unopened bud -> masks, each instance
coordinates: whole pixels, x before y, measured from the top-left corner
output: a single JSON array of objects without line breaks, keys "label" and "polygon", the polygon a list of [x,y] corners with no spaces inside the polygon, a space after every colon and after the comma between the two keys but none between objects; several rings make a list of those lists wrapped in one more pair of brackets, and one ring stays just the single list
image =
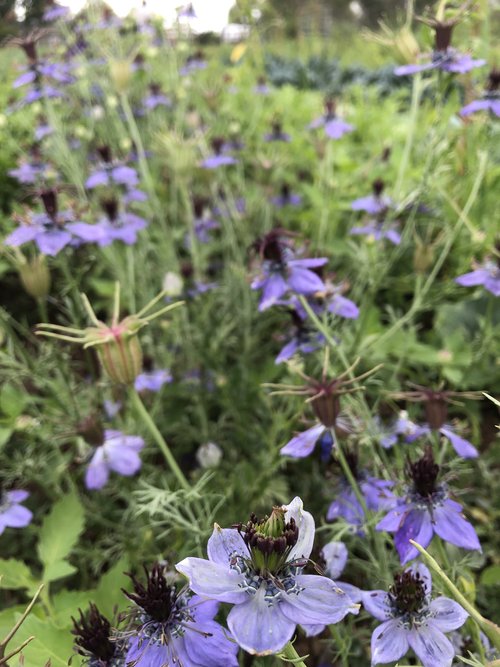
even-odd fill
[{"label": "unopened bud", "polygon": [[118,93],[124,93],[128,89],[132,73],[131,64],[129,60],[114,60],[110,62],[110,72],[113,83]]},{"label": "unopened bud", "polygon": [[26,292],[35,299],[42,299],[46,297],[50,290],[51,281],[50,272],[43,255],[38,255],[33,258],[22,263],[19,267],[19,273],[22,284]]},{"label": "unopened bud", "polygon": [[434,250],[432,244],[426,244],[417,237],[413,260],[413,265],[416,272],[420,274],[426,273],[434,261]]},{"label": "unopened bud", "polygon": [[138,337],[136,328],[129,329],[119,326],[109,328],[110,336],[109,340],[100,345],[96,346],[98,357],[104,370],[111,380],[117,384],[132,385],[142,369],[142,351]]},{"label": "unopened bud", "polygon": [[200,445],[196,453],[196,459],[201,468],[207,469],[216,467],[219,465],[222,458],[222,450],[216,443],[208,442]]}]

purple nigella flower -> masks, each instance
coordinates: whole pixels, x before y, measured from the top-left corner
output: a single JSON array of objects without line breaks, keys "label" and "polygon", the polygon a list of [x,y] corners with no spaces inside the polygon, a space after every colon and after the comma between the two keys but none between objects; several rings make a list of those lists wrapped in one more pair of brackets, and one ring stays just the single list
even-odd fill
[{"label": "purple nigella flower", "polygon": [[17,528],[22,528],[27,526],[31,521],[33,516],[31,511],[20,504],[29,497],[29,492],[22,490],[12,490],[0,494],[0,535],[3,533],[6,527]]},{"label": "purple nigella flower", "polygon": [[469,55],[465,54],[461,54],[451,47],[452,30],[457,20],[443,22],[434,20],[426,21],[435,31],[435,46],[429,62],[418,64],[413,64],[397,67],[394,72],[397,76],[414,74],[420,72],[437,69],[450,73],[465,73],[476,67],[484,65],[486,60],[475,60]]},{"label": "purple nigella flower", "polygon": [[488,291],[496,297],[500,296],[500,267],[497,262],[490,260],[486,260],[483,264],[478,266],[474,271],[467,273],[455,278],[455,282],[462,286],[474,286],[481,285]]},{"label": "purple nigella flower", "polygon": [[366,610],[375,618],[384,622],[373,631],[371,643],[372,665],[398,662],[411,648],[424,667],[451,667],[455,652],[452,644],[444,634],[462,626],[468,618],[467,612],[456,602],[443,596],[431,601],[432,581],[430,573],[426,566],[419,563],[395,576],[394,583],[387,592],[380,590],[362,592],[362,603]]},{"label": "purple nigella flower", "polygon": [[42,179],[47,168],[47,165],[40,163],[34,163],[22,162],[17,169],[8,170],[8,174],[20,183],[25,184],[33,184],[37,182],[37,180]]},{"label": "purple nigella flower", "polygon": [[484,110],[488,110],[499,118],[500,116],[500,70],[495,68],[490,71],[488,78],[488,83],[485,91],[483,94],[481,99],[473,101],[461,109],[460,114],[462,116],[467,116],[478,111]]},{"label": "purple nigella flower", "polygon": [[349,613],[357,613],[358,609],[347,595],[338,589],[330,579],[315,575],[305,575],[301,573],[307,564],[313,546],[315,527],[313,516],[304,510],[301,499],[296,497],[290,504],[274,508],[271,516],[259,521],[253,513],[248,523],[231,529],[223,529],[216,525],[207,547],[209,560],[197,558],[186,558],[175,567],[189,579],[190,586],[197,594],[234,605],[228,615],[227,622],[235,640],[247,653],[267,655],[280,651],[294,634],[297,624],[312,625],[337,623]]},{"label": "purple nigella flower", "polygon": [[427,421],[427,425],[422,426],[414,425],[406,436],[406,442],[412,442],[423,435],[427,434],[431,431],[438,432],[450,441],[457,454],[464,458],[477,458],[478,452],[470,442],[459,436],[454,432],[453,426],[447,424],[448,410],[448,402],[455,396],[463,396],[466,398],[475,398],[474,394],[470,395],[444,390],[435,390],[426,388],[419,385],[414,385],[416,391],[406,392],[401,392],[399,396],[412,401],[423,402]]},{"label": "purple nigella flower", "polygon": [[231,156],[223,153],[225,143],[223,137],[216,137],[212,139],[211,143],[214,154],[209,156],[202,161],[200,167],[207,169],[215,169],[222,166],[237,164],[238,160]]},{"label": "purple nigella flower", "polygon": [[359,198],[351,202],[351,208],[355,211],[363,211],[371,215],[376,216],[386,213],[388,209],[392,208],[394,204],[393,200],[389,197],[382,194],[385,187],[384,182],[379,178],[372,183],[373,194]]},{"label": "purple nigella flower", "polygon": [[87,489],[93,490],[103,488],[108,482],[110,470],[124,476],[132,476],[141,468],[139,453],[144,446],[144,440],[138,436],[127,436],[119,431],[111,430],[104,430],[104,443],[97,447],[86,471],[85,482]]},{"label": "purple nigella flower", "polygon": [[38,214],[32,214],[28,221],[24,222],[5,239],[4,243],[9,246],[16,247],[33,240],[43,254],[51,256],[56,255],[74,239],[69,230],[71,224],[66,224],[74,218],[71,211],[58,212],[56,191],[52,189],[40,193],[46,212]]},{"label": "purple nigella flower", "polygon": [[114,198],[102,201],[102,206],[105,212],[105,216],[101,217],[97,223],[93,224],[81,222],[69,224],[68,227],[73,234],[84,242],[91,243],[95,242],[102,247],[109,245],[115,241],[121,241],[127,245],[133,245],[137,240],[137,233],[147,226],[146,220],[130,212],[124,211],[120,211],[119,202]]},{"label": "purple nigella flower", "polygon": [[145,391],[158,392],[164,384],[172,382],[172,376],[167,369],[160,369],[150,372],[144,372],[138,375],[134,383],[135,389],[140,392]]},{"label": "purple nigella flower", "polygon": [[182,76],[188,75],[193,73],[198,70],[202,70],[207,67],[207,63],[204,58],[204,54],[200,51],[199,51],[194,54],[188,57],[184,66],[180,68],[179,73]]},{"label": "purple nigella flower", "polygon": [[270,200],[276,207],[281,208],[287,206],[291,206],[295,207],[300,205],[302,201],[302,196],[299,194],[291,192],[289,185],[285,183],[282,185],[280,195],[274,196]]},{"label": "purple nigella flower", "polygon": [[388,421],[384,420],[377,415],[373,419],[373,436],[384,449],[389,449],[396,445],[400,436],[410,437],[414,433],[418,432],[420,428],[408,418],[408,412],[401,410],[397,416]]},{"label": "purple nigella flower", "polygon": [[251,288],[263,290],[259,306],[260,312],[274,305],[289,291],[304,295],[322,291],[325,287],[323,282],[319,276],[311,270],[322,266],[328,262],[328,258],[295,259],[292,250],[279,239],[283,234],[282,230],[276,229],[267,234],[264,238],[258,240],[255,245],[263,259],[262,275],[253,281]]},{"label": "purple nigella flower", "polygon": [[123,185],[129,188],[134,188],[138,183],[138,176],[136,170],[117,162],[112,161],[111,151],[109,146],[101,146],[96,149],[101,159],[101,163],[99,167],[92,172],[85,184],[86,189],[92,189],[101,186],[106,186],[114,184],[119,185]]},{"label": "purple nigella flower", "polygon": [[47,22],[51,22],[63,18],[68,17],[70,13],[69,7],[63,6],[56,3],[53,0],[47,3],[47,7],[44,12],[43,16],[43,20]]},{"label": "purple nigella flower", "polygon": [[177,592],[175,586],[169,583],[160,564],[155,564],[150,572],[146,569],[147,582],[146,587],[130,574],[134,587],[134,593],[123,592],[136,604],[133,621],[139,627],[126,634],[131,635],[125,664],[137,667],[237,667],[238,663],[237,657],[238,647],[223,627],[214,620],[218,610],[219,603],[194,595],[189,591]]},{"label": "purple nigella flower", "polygon": [[281,122],[277,121],[274,121],[271,126],[273,130],[265,135],[265,141],[270,142],[276,141],[289,142],[291,141],[291,136],[287,133],[283,132]]},{"label": "purple nigella flower", "polygon": [[290,359],[294,355],[299,352],[303,354],[309,354],[323,347],[325,340],[324,336],[320,332],[310,331],[303,326],[300,328],[296,328],[294,335],[289,341],[281,350],[275,360],[275,364],[280,364]]},{"label": "purple nigella flower", "polygon": [[409,541],[411,539],[419,543],[422,547],[427,548],[435,533],[443,540],[462,548],[472,550],[482,550],[477,535],[471,524],[463,517],[461,505],[451,499],[446,485],[437,483],[440,468],[434,461],[432,450],[429,446],[422,458],[408,465],[408,473],[411,483],[405,495],[398,499],[393,509],[377,524],[376,529],[395,533],[394,540],[402,565],[418,556],[419,552]]},{"label": "purple nigella flower", "polygon": [[322,116],[314,120],[309,124],[308,129],[316,129],[323,127],[326,135],[331,139],[339,139],[345,134],[353,131],[354,127],[336,116],[336,106],[334,100],[328,99],[325,103],[325,114]]},{"label": "purple nigella flower", "polygon": [[[365,500],[367,509],[376,512],[384,509],[386,510],[394,506],[396,499],[390,489],[394,486],[393,482],[376,478],[359,469],[357,456],[352,452],[346,452],[345,456],[352,473]],[[342,517],[348,523],[359,528],[363,525],[365,518],[365,512],[354,491],[346,479],[342,479],[339,492],[336,499],[329,506],[326,517],[329,522]]]},{"label": "purple nigella flower", "polygon": [[172,100],[162,93],[160,85],[152,82],[149,86],[150,93],[143,100],[143,104],[146,110],[153,110],[159,106],[172,107]]},{"label": "purple nigella flower", "polygon": [[401,236],[395,225],[389,226],[383,223],[379,223],[374,221],[366,225],[353,227],[350,231],[350,235],[365,235],[371,237],[375,240],[378,241],[385,238],[395,245],[399,245],[401,241]]},{"label": "purple nigella flower", "polygon": [[45,119],[41,119],[35,129],[35,140],[40,141],[47,136],[53,133],[53,129],[48,123]]},{"label": "purple nigella flower", "polygon": [[259,77],[256,84],[253,89],[254,93],[261,95],[266,96],[270,93],[270,89],[266,82],[266,81],[265,77]]}]

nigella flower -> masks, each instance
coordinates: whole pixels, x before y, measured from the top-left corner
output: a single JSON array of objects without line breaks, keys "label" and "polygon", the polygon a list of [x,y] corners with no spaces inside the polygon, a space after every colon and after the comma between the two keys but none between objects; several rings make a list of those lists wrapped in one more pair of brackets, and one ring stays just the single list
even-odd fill
[{"label": "nigella flower", "polygon": [[127,245],[133,245],[137,240],[137,233],[142,230],[147,226],[147,221],[137,215],[122,209],[117,199],[115,197],[101,201],[101,205],[104,211],[105,215],[99,219],[97,223],[91,224],[82,222],[76,223],[72,223],[69,228],[73,234],[83,241],[90,243],[94,242],[103,247],[109,245],[115,241],[121,241]]},{"label": "nigella flower", "polygon": [[146,110],[155,110],[158,106],[171,107],[172,103],[171,99],[162,93],[160,84],[155,83],[149,83],[149,93],[143,100],[143,105]]},{"label": "nigella flower", "polygon": [[472,392],[455,392],[447,390],[434,390],[413,384],[415,391],[394,393],[394,397],[405,399],[415,402],[423,402],[427,425],[421,426],[415,425],[406,435],[406,442],[412,442],[431,431],[438,432],[450,441],[457,454],[463,458],[475,458],[479,455],[477,449],[468,441],[456,434],[452,425],[447,423],[448,409],[448,404],[453,403],[455,398],[459,397],[478,400],[482,397]]},{"label": "nigella flower", "polygon": [[92,171],[85,184],[86,189],[92,189],[99,186],[118,185],[124,185],[128,188],[134,188],[138,183],[138,176],[136,170],[112,159],[111,149],[108,145],[98,146],[97,151],[100,157],[100,163],[98,167]]},{"label": "nigella flower", "polygon": [[481,98],[468,104],[460,110],[460,116],[467,116],[478,111],[487,110],[493,113],[495,116],[500,117],[500,70],[495,68],[489,72],[488,83],[486,89]]},{"label": "nigella flower", "polygon": [[420,433],[420,427],[409,419],[407,411],[401,410],[398,415],[394,416],[388,420],[382,418],[378,415],[374,416],[371,430],[374,437],[384,449],[389,449],[398,443],[400,436],[410,437],[415,433]]},{"label": "nigella flower", "polygon": [[408,541],[411,539],[419,543],[422,547],[427,548],[435,533],[443,540],[462,548],[472,550],[482,550],[477,535],[472,525],[462,516],[462,506],[450,498],[447,484],[437,482],[441,468],[435,463],[430,445],[422,457],[414,462],[408,462],[407,469],[409,485],[404,496],[397,499],[395,506],[377,525],[375,529],[395,533],[394,540],[402,565],[418,556],[419,551]]},{"label": "nigella flower", "polygon": [[126,663],[135,667],[237,667],[238,663],[237,657],[238,645],[230,639],[229,634],[214,618],[218,610],[218,603],[200,597],[185,590],[178,592],[173,584],[168,583],[162,566],[156,563],[149,572],[145,567],[147,581],[145,586],[130,574],[134,588],[134,593],[123,592],[135,605],[132,620],[132,629],[126,634],[130,637]]},{"label": "nigella flower", "polygon": [[278,208],[282,208],[287,206],[291,206],[295,207],[300,205],[302,202],[302,197],[300,194],[294,193],[290,190],[290,186],[286,183],[281,186],[280,194],[271,198],[270,201]]},{"label": "nigella flower", "polygon": [[103,435],[104,439],[97,447],[88,466],[85,477],[85,484],[88,490],[102,489],[108,482],[111,470],[123,476],[131,476],[138,472],[141,467],[141,460],[138,454],[144,446],[144,440],[138,436],[128,436],[116,430],[105,430]]},{"label": "nigella flower", "polygon": [[393,584],[387,592],[380,590],[362,592],[362,602],[365,609],[375,618],[384,622],[373,631],[371,643],[372,665],[396,662],[412,649],[424,667],[450,667],[455,653],[453,646],[445,634],[462,626],[468,618],[467,612],[456,602],[446,597],[431,598],[432,588],[432,581],[430,573],[426,566],[419,563],[395,575]]},{"label": "nigella flower", "polygon": [[211,145],[214,152],[202,161],[200,165],[202,168],[209,169],[215,169],[222,166],[237,164],[238,160],[231,156],[224,153],[225,140],[221,137],[214,137],[211,142]]},{"label": "nigella flower", "polygon": [[186,61],[184,66],[180,68],[179,73],[182,76],[188,75],[193,73],[199,70],[203,70],[207,67],[207,63],[205,59],[202,51],[197,51],[197,52],[189,56]]},{"label": "nigella flower", "polygon": [[172,376],[169,370],[165,369],[158,369],[156,370],[139,374],[135,380],[134,385],[135,389],[140,392],[145,391],[158,392],[164,384],[172,382]]},{"label": "nigella flower", "polygon": [[385,183],[380,179],[376,179],[372,185],[373,194],[356,199],[351,202],[351,209],[355,211],[363,211],[374,216],[378,216],[381,214],[386,214],[388,210],[394,206],[393,200],[388,196],[383,194],[385,187]]},{"label": "nigella flower", "polygon": [[209,560],[189,557],[177,564],[176,568],[189,579],[190,586],[198,595],[234,604],[226,620],[236,642],[245,650],[252,654],[265,655],[276,653],[291,639],[298,624],[312,625],[337,623],[349,613],[358,613],[358,606],[327,577],[303,574],[313,546],[315,527],[313,516],[304,510],[301,499],[297,497],[288,505],[274,507],[270,516],[260,520],[253,514],[248,522],[226,530],[216,524],[207,546]]},{"label": "nigella flower", "polygon": [[177,11],[178,18],[183,18],[196,19],[197,17],[192,3],[187,3],[187,4],[179,8]]},{"label": "nigella flower", "polygon": [[373,221],[363,226],[357,226],[352,228],[349,233],[352,235],[365,235],[377,241],[386,239],[395,245],[399,245],[401,241],[401,236],[396,225],[392,225],[388,226],[387,224]]},{"label": "nigella flower", "polygon": [[8,246],[17,247],[33,240],[41,252],[46,255],[55,256],[74,239],[70,229],[71,222],[74,218],[73,213],[69,211],[58,212],[57,193],[55,189],[42,190],[40,194],[46,213],[33,213],[23,220],[18,228],[8,235],[4,242]]},{"label": "nigella flower", "polygon": [[49,0],[49,1],[43,15],[43,20],[46,22],[50,22],[58,20],[64,18],[68,17],[70,13],[69,7],[57,4],[54,0]]},{"label": "nigella flower", "polygon": [[78,655],[83,656],[88,667],[125,667],[126,647],[126,641],[120,640],[113,636],[111,625],[105,616],[101,614],[95,604],[90,603],[88,613],[84,614],[79,608],[79,621],[72,617],[73,627],[72,633],[75,637],[75,649]]},{"label": "nigella flower", "polygon": [[37,126],[35,128],[35,132],[34,136],[36,141],[40,141],[46,137],[53,133],[53,129],[44,116],[39,117]]},{"label": "nigella flower", "polygon": [[[322,460],[328,460],[335,442],[337,432],[342,433],[348,432],[350,427],[341,416],[340,396],[362,390],[358,387],[348,387],[353,383],[365,378],[373,372],[373,370],[354,378],[347,379],[357,362],[336,378],[328,379],[326,371],[328,357],[326,353],[322,376],[320,380],[305,375],[306,385],[302,387],[294,385],[276,385],[279,394],[302,395],[308,396],[307,402],[311,405],[318,420],[317,424],[296,436],[280,449],[280,453],[295,458],[302,458],[311,455],[316,445],[320,444]],[[269,387],[274,388],[274,384],[268,384]]]},{"label": "nigella flower", "polygon": [[455,278],[455,282],[460,285],[466,287],[481,285],[488,291],[496,297],[500,296],[500,260],[495,261],[491,259],[488,259],[481,264],[477,265],[474,271],[467,273]]},{"label": "nigella flower", "polygon": [[328,262],[328,258],[295,259],[293,251],[282,239],[286,232],[279,228],[273,230],[255,242],[254,247],[258,252],[263,261],[261,276],[254,280],[251,285],[252,289],[263,290],[259,306],[260,312],[274,305],[289,291],[305,295],[314,293],[324,289],[324,284],[320,277],[311,270],[322,266]]},{"label": "nigella flower", "polygon": [[402,75],[408,75],[420,72],[437,69],[450,73],[465,73],[476,67],[484,65],[486,60],[474,60],[469,54],[462,54],[455,50],[451,45],[452,30],[458,21],[458,16],[453,19],[446,21],[419,18],[419,19],[435,30],[435,41],[434,50],[431,55],[431,59],[427,63],[405,65],[395,68],[394,73],[399,76]]},{"label": "nigella flower", "polygon": [[336,106],[335,101],[331,99],[327,99],[325,102],[325,111],[324,115],[314,120],[308,125],[308,129],[316,129],[323,127],[328,138],[333,139],[339,139],[345,134],[353,131],[354,127],[340,118],[336,114]]},{"label": "nigella flower", "polygon": [[274,363],[279,364],[288,360],[296,353],[308,354],[318,350],[325,345],[325,339],[322,333],[310,328],[306,322],[306,316],[301,313],[297,308],[292,308],[288,310],[292,318],[293,330],[293,335],[282,349],[276,358]]},{"label": "nigella flower", "polygon": [[282,130],[282,125],[280,121],[274,120],[271,125],[271,132],[266,134],[264,138],[266,142],[275,142],[273,141],[290,142],[292,137],[287,133]]},{"label": "nigella flower", "polygon": [[20,504],[29,497],[29,492],[22,490],[13,490],[0,493],[0,536],[7,527],[16,528],[23,528],[30,524],[33,516],[31,511]]},{"label": "nigella flower", "polygon": [[[370,475],[366,471],[359,468],[357,455],[352,451],[345,451],[345,458],[363,496],[368,510],[375,512],[391,508],[395,503],[395,495],[389,490],[394,486],[393,482],[376,478]],[[343,478],[340,482],[340,488],[335,500],[329,506],[326,517],[328,521],[333,521],[341,517],[348,523],[361,529],[365,519],[364,509],[347,479]]]},{"label": "nigella flower", "polygon": [[267,84],[265,77],[261,76],[257,78],[257,84],[253,87],[253,92],[259,95],[267,96],[270,92],[270,88]]},{"label": "nigella flower", "polygon": [[[204,197],[195,196],[192,201],[193,213],[194,218],[193,225],[194,233],[197,239],[201,243],[208,243],[211,239],[211,232],[216,229],[220,228],[220,224],[211,215],[208,206],[208,200]],[[188,248],[190,245],[190,237],[188,233],[185,238],[185,243]]]}]

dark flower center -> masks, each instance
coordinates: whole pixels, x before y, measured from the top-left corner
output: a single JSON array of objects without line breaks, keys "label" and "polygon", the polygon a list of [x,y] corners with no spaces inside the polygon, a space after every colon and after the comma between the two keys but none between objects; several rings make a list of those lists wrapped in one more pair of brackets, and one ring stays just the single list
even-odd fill
[{"label": "dark flower center", "polygon": [[246,524],[239,524],[235,526],[242,537],[251,554],[254,567],[257,572],[264,576],[268,573],[275,574],[280,571],[286,563],[287,557],[292,547],[297,543],[299,531],[294,519],[292,517],[289,522],[285,522],[285,510],[280,507],[274,507],[271,515],[259,520],[256,515],[252,513],[249,520]]},{"label": "dark flower center", "polygon": [[214,137],[211,142],[211,145],[213,150],[216,155],[220,155],[222,151],[222,149],[224,145],[224,139],[221,137]]},{"label": "dark flower center", "polygon": [[435,463],[431,447],[428,446],[423,456],[415,462],[407,461],[407,475],[412,480],[414,491],[422,497],[426,498],[431,496],[437,491],[436,483],[440,470],[439,465]]},{"label": "dark flower center", "polygon": [[79,608],[80,618],[78,621],[72,617],[74,628],[71,633],[76,636],[75,643],[79,654],[85,656],[89,655],[102,661],[106,664],[115,656],[115,650],[118,645],[110,640],[111,630],[111,626],[109,622],[99,611],[95,605],[91,603],[89,607],[89,613],[85,616]]},{"label": "dark flower center", "polygon": [[40,198],[41,198],[46,212],[49,218],[54,222],[56,222],[57,215],[58,211],[57,200],[57,194],[55,189],[51,189],[40,192]]},{"label": "dark flower center", "polygon": [[111,222],[116,221],[118,217],[119,204],[116,198],[110,198],[101,201],[101,206],[107,217]]},{"label": "dark flower center", "polygon": [[86,442],[96,447],[101,446],[104,442],[104,431],[101,421],[94,415],[90,415],[82,420],[77,427],[78,434],[82,436]]},{"label": "dark flower center", "polygon": [[438,431],[444,424],[446,422],[448,411],[446,396],[447,395],[443,392],[426,391],[424,407],[427,421],[431,429]]},{"label": "dark flower center", "polygon": [[101,145],[96,149],[102,161],[108,164],[112,163],[112,156],[110,147],[106,145]]},{"label": "dark flower center", "polygon": [[163,567],[157,562],[152,568],[150,572],[144,567],[147,582],[145,586],[136,579],[134,575],[129,574],[134,586],[134,593],[129,593],[122,589],[125,595],[143,609],[146,614],[152,619],[161,623],[165,623],[169,621],[176,609],[177,592],[174,586],[169,585],[165,577]]},{"label": "dark flower center", "polygon": [[492,69],[489,74],[488,79],[487,90],[491,93],[498,91],[500,87],[500,69]]},{"label": "dark flower center", "polygon": [[426,587],[419,573],[415,573],[410,570],[395,575],[394,579],[394,583],[389,590],[388,595],[392,606],[398,615],[415,614],[419,613],[425,605],[426,601]]},{"label": "dark flower center", "polygon": [[385,187],[385,182],[381,179],[376,179],[372,184],[373,193],[376,198],[380,197]]},{"label": "dark flower center", "polygon": [[439,52],[445,52],[450,47],[453,28],[454,24],[438,23],[433,26],[435,31],[435,50]]}]

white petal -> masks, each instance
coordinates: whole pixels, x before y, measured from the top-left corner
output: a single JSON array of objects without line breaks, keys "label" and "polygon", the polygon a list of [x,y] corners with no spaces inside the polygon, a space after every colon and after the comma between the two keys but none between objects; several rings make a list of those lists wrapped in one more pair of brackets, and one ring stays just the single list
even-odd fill
[{"label": "white petal", "polygon": [[291,550],[287,561],[294,560],[300,558],[309,558],[311,552],[313,547],[315,531],[315,524],[314,519],[310,513],[303,510],[303,502],[299,497],[295,497],[289,505],[282,506],[286,509],[285,519],[288,523],[293,517],[298,528],[298,538],[297,542]]},{"label": "white petal", "polygon": [[227,566],[231,555],[235,552],[248,558],[249,554],[243,539],[236,529],[223,529],[215,523],[213,532],[208,541],[207,550],[210,561]]}]

